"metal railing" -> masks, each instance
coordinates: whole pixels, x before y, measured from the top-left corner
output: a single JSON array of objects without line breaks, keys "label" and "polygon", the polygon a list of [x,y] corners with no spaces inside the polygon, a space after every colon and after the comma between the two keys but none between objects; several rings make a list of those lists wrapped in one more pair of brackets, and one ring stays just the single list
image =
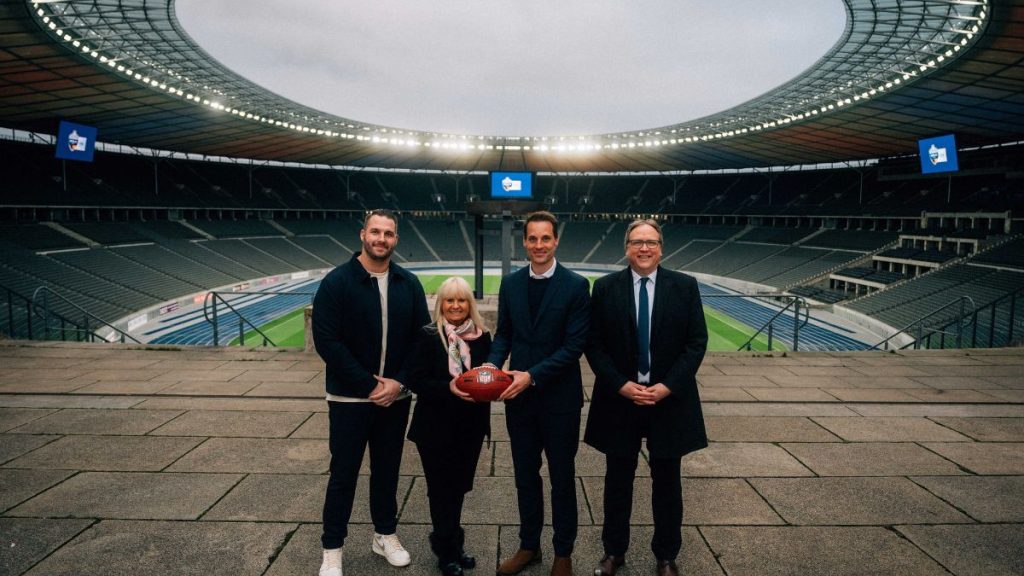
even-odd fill
[{"label": "metal railing", "polygon": [[245,345],[246,326],[262,337],[262,346],[277,346],[266,333],[247,318],[228,300],[222,294],[233,296],[272,296],[276,295],[297,296],[315,296],[315,292],[273,291],[240,291],[225,293],[210,291],[203,300],[203,314],[205,321],[212,325],[214,345],[219,345],[220,339],[221,318],[218,309],[223,307],[236,315],[238,320],[238,336],[240,345]]},{"label": "metal railing", "polygon": [[[928,348],[947,348],[945,334],[958,328],[963,332],[957,341],[957,347],[991,347],[1010,346],[1024,331],[1024,326],[1018,326],[1024,318],[1018,315],[1017,306],[1024,306],[1024,287],[974,310],[961,321],[954,321],[925,336],[921,347]],[[937,337],[938,342],[932,341]]]},{"label": "metal railing", "polygon": [[[713,298],[733,299],[738,298],[747,299],[770,300],[772,307],[776,306],[775,302],[785,302],[785,306],[780,307],[777,312],[757,329],[737,350],[742,351],[751,351],[755,340],[760,334],[765,334],[767,338],[767,350],[771,351],[774,343],[774,324],[776,320],[783,316],[787,310],[793,310],[793,336],[791,350],[799,351],[799,332],[809,321],[809,312],[810,308],[803,297],[794,295],[773,293],[748,295],[740,294],[701,294],[702,301]],[[804,315],[801,321],[801,311]]]},{"label": "metal railing", "polygon": [[[137,343],[142,343],[126,332],[93,314],[65,297],[46,286],[40,286],[33,293],[30,303],[31,316],[39,315],[43,322],[43,339],[48,341],[50,334],[50,326],[51,318],[60,319],[60,329],[61,339],[64,340],[65,331],[70,330],[74,333],[83,336],[85,341],[92,342],[98,341],[109,342],[110,340],[99,335],[93,330],[93,326],[110,328],[115,333],[119,335],[119,342],[124,343],[128,340]],[[83,321],[81,325],[71,324],[72,328],[66,327],[66,319],[50,310],[50,298],[55,298],[70,306],[82,315]],[[43,304],[37,303],[41,295]]]},{"label": "metal railing", "polygon": [[[939,333],[944,343],[947,333],[947,329],[952,327],[953,331],[948,333],[955,336],[956,348],[962,347],[963,332],[965,327],[964,319],[968,317],[965,306],[970,305],[971,311],[970,315],[976,315],[977,310],[973,299],[966,295],[962,295],[916,320],[874,345],[868,350],[889,350],[891,341],[901,334],[911,336],[913,340],[898,347],[902,350],[912,346],[915,350],[920,349],[921,343]],[[949,323],[949,313],[942,314],[947,310],[956,307],[955,320]]]}]

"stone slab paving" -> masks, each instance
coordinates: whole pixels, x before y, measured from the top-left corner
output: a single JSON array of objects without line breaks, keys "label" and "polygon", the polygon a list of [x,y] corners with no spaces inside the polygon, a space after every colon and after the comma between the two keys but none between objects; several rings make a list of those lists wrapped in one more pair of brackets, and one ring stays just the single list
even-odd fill
[{"label": "stone slab paving", "polygon": [[1024,527],[1020,524],[989,524],[962,526],[903,526],[896,528],[913,543],[929,554],[948,569],[959,576],[1018,576],[1024,573]]},{"label": "stone slab paving", "polygon": [[177,472],[249,473],[322,473],[327,471],[330,457],[327,445],[321,441],[300,439],[234,438],[210,438],[172,465],[167,470]]},{"label": "stone slab paving", "polygon": [[[141,436],[82,436],[68,435],[7,463],[4,467],[23,468],[66,469],[110,471],[159,471],[192,450],[203,441],[202,439]],[[40,436],[23,436],[30,439],[45,438]]]},{"label": "stone slab paving", "polygon": [[846,441],[855,442],[907,442],[930,441],[971,441],[969,438],[949,428],[925,418],[915,417],[872,417],[854,418],[832,417],[813,417],[813,421]]},{"label": "stone slab paving", "polygon": [[992,418],[976,417],[972,418],[956,417],[933,417],[932,420],[944,426],[948,427],[977,441],[994,442],[1004,441],[1009,442],[1024,442],[1024,418]]},{"label": "stone slab paving", "polygon": [[786,443],[781,446],[819,476],[891,476],[914,475],[953,475],[967,473],[955,463],[917,444],[908,443],[872,442],[870,443]]},{"label": "stone slab paving", "polygon": [[822,575],[836,576],[897,575],[933,576],[946,573],[943,567],[918,547],[899,535],[883,527],[802,527],[798,526],[778,527],[712,527],[700,528],[708,544],[715,553],[720,564],[731,576]]},{"label": "stone slab paving", "polygon": [[10,408],[0,408],[0,432],[4,432],[45,416],[56,411],[55,409]]},{"label": "stone slab paving", "polygon": [[0,463],[8,461],[30,452],[49,443],[61,439],[61,436],[43,435],[32,435],[0,434]]},{"label": "stone slab paving", "polygon": [[1024,474],[1024,443],[989,443],[977,442],[969,444],[937,443],[924,443],[925,447],[947,458],[973,473],[982,475],[993,474]]},{"label": "stone slab paving", "polygon": [[182,414],[180,410],[169,411],[165,410],[65,409],[42,417],[12,429],[7,433],[34,434],[144,435]]},{"label": "stone slab paving", "polygon": [[193,520],[199,517],[241,480],[242,475],[126,472],[83,472],[7,512],[8,516],[129,519]]},{"label": "stone slab paving", "polygon": [[19,518],[0,518],[0,573],[14,575],[23,573],[42,560],[94,523],[94,520],[62,520]]},{"label": "stone slab paving", "polygon": [[[191,410],[184,413],[178,411],[179,416],[150,432],[153,435],[182,436],[249,437],[262,438],[286,438],[308,419],[311,414],[303,412],[258,412],[201,410]],[[163,412],[156,410],[134,410],[131,412]]]},{"label": "stone slab paving", "polygon": [[979,522],[1009,522],[1024,523],[1024,476],[934,476],[930,477],[911,477],[910,479]]},{"label": "stone slab paving", "polygon": [[296,528],[294,524],[271,523],[242,523],[103,520],[86,530],[26,573],[32,576],[110,576],[148,574],[175,574],[205,576],[217,574],[263,574],[286,539]]},{"label": "stone slab paving", "polygon": [[870,525],[964,523],[972,520],[916,484],[903,477],[867,477],[845,478],[752,478],[749,482],[785,521],[794,525]]},{"label": "stone slab paving", "polygon": [[53,486],[75,474],[75,471],[59,470],[0,469],[0,511],[4,511]]},{"label": "stone slab paving", "polygon": [[705,424],[710,441],[720,442],[821,442],[840,441],[840,438],[818,424],[815,419],[800,417],[724,416],[705,416]]},{"label": "stone slab paving", "polygon": [[[194,348],[140,349],[127,345],[31,344],[0,342],[0,574],[311,574],[320,562],[320,518],[329,460],[322,363],[315,355],[288,350]],[[679,560],[684,574],[1019,574],[1024,567],[1024,349],[947,352],[770,354],[710,353],[699,375],[711,447],[684,458],[684,550]],[[469,550],[478,556],[482,575],[517,546],[517,508],[503,404],[492,404],[492,442],[484,447],[464,513]],[[426,538],[430,530],[422,468],[414,444],[405,443],[399,488],[400,534],[414,558],[405,575],[437,574]],[[574,557],[577,575],[589,573],[601,555],[604,456],[582,444],[577,459],[579,536]],[[346,553],[347,574],[396,574],[396,570],[369,550],[368,459],[364,458]],[[652,573],[650,477],[643,453],[634,490],[631,545],[624,575]],[[549,525],[541,539],[546,560],[523,574],[548,574],[551,558]]]}]

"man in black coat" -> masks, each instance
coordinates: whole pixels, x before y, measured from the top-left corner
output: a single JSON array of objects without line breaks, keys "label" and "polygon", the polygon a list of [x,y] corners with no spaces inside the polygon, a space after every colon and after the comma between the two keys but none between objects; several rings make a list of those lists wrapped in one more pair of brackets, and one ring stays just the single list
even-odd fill
[{"label": "man in black coat", "polygon": [[629,540],[629,526],[634,478],[642,439],[646,438],[651,467],[653,512],[655,528],[651,546],[656,558],[658,576],[677,576],[675,560],[681,547],[682,502],[680,464],[682,455],[708,446],[695,376],[706,350],[707,332],[697,282],[687,275],[660,267],[663,239],[659,223],[652,220],[637,220],[628,226],[624,244],[630,267],[597,279],[592,294],[592,325],[586,355],[596,377],[584,441],[606,455],[606,471],[604,497],[605,520],[602,535],[605,554],[594,571],[597,576],[612,576],[624,563]]},{"label": "man in black coat", "polygon": [[577,533],[577,509],[574,462],[578,446],[583,393],[579,359],[586,344],[589,325],[589,282],[556,262],[555,254],[558,244],[558,220],[548,212],[535,212],[526,217],[523,243],[531,264],[504,277],[499,288],[498,321],[488,363],[501,367],[508,357],[513,383],[498,399],[506,401],[506,422],[509,433],[520,517],[520,549],[497,568],[499,576],[517,574],[529,565],[540,561],[540,537],[544,519],[542,481],[539,473],[542,453],[546,454],[550,476],[554,558],[551,571],[552,576],[572,575],[571,557]]},{"label": "man in black coat", "polygon": [[410,358],[419,333],[429,320],[423,288],[416,276],[390,261],[398,239],[396,215],[387,209],[368,212],[360,236],[362,251],[324,276],[314,299],[312,329],[316,350],[326,363],[326,388],[329,412],[330,474],[323,511],[323,560],[319,576],[342,576],[342,549],[347,532],[360,465],[367,445],[370,453],[370,511],[375,530],[370,548],[394,566],[407,566],[411,559],[397,537],[397,484],[411,400],[406,388]]}]

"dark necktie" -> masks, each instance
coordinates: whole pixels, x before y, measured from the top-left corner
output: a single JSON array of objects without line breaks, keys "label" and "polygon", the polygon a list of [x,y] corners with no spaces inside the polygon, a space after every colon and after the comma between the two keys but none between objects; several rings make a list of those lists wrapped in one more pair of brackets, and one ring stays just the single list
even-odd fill
[{"label": "dark necktie", "polygon": [[637,336],[639,360],[638,361],[638,369],[640,374],[648,374],[650,370],[649,341],[649,324],[650,320],[649,313],[649,298],[646,286],[649,279],[643,276],[640,280],[639,301],[637,322],[638,332]]}]

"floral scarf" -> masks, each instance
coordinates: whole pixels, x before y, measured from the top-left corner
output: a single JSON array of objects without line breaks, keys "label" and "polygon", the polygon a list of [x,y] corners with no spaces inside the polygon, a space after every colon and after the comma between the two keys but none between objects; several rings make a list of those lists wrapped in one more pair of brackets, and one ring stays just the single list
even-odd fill
[{"label": "floral scarf", "polygon": [[451,376],[456,377],[462,374],[464,370],[470,369],[472,365],[470,351],[467,341],[473,341],[481,336],[482,332],[470,318],[460,326],[456,327],[444,320],[443,327],[446,334],[449,371]]}]

